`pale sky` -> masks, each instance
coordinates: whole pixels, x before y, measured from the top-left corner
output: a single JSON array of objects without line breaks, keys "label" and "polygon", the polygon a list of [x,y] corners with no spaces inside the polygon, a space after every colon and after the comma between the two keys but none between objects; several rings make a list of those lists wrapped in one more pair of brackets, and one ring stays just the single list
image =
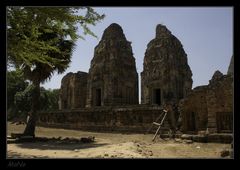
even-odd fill
[{"label": "pale sky", "polygon": [[[200,85],[206,85],[209,81],[216,70],[220,71],[224,74],[226,74],[233,51],[233,7],[149,7],[109,7],[111,8],[97,7],[99,8],[94,8],[98,13],[107,15],[104,20],[103,20],[95,26],[90,27],[93,32],[98,36],[98,39],[90,36],[91,35],[85,36],[85,40],[78,39],[72,58],[72,61],[69,68],[61,75],[54,74],[50,81],[49,81],[41,85],[47,88],[60,88],[62,77],[69,72],[83,71],[88,72],[91,60],[94,55],[94,48],[99,42],[105,29],[112,23],[117,23],[121,26],[128,41],[132,41],[132,47],[136,63],[137,71],[139,75],[139,80],[141,80],[140,75],[143,69],[143,60],[145,51],[150,40],[155,39],[155,30],[157,24],[164,24],[181,42],[188,58],[188,62],[193,74],[193,88]],[[141,88],[140,81],[139,82],[139,89]],[[79,28],[79,34],[82,32]]]}]

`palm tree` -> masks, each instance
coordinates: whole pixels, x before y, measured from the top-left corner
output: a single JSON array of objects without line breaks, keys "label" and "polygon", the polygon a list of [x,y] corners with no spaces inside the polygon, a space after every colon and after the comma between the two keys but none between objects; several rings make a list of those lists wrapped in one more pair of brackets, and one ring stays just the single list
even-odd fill
[{"label": "palm tree", "polygon": [[[88,25],[94,25],[99,21],[103,19],[105,15],[100,15],[90,7],[19,7],[13,6],[15,7],[7,7],[7,52],[8,64],[20,69],[23,70],[25,78],[31,81],[34,89],[32,96],[32,105],[27,125],[24,132],[24,135],[30,135],[34,137],[37,114],[39,108],[40,88],[40,84],[51,78],[54,72],[63,73],[67,68],[70,62],[73,49],[77,38],[84,38],[81,36],[77,35],[78,23],[83,30],[85,35],[89,34],[95,36],[95,35],[88,27]],[[79,10],[85,11],[86,15],[79,15]]]},{"label": "palm tree", "polygon": [[[56,43],[55,41],[56,45],[60,50],[60,52],[56,52],[52,51],[48,52],[49,60],[54,61],[54,65],[41,63],[36,62],[31,68],[28,64],[23,64],[22,67],[25,77],[31,81],[34,87],[34,89],[32,95],[32,105],[28,120],[27,125],[24,131],[24,135],[31,136],[35,136],[35,130],[37,115],[37,111],[39,110],[39,106],[40,100],[39,102],[40,94],[40,83],[44,83],[46,80],[50,79],[53,74],[55,71],[59,74],[63,73],[67,68],[70,62],[71,62],[71,58],[72,52],[74,48],[74,44],[73,42],[69,40],[64,40],[61,36]],[[50,41],[60,36],[55,33],[44,33],[38,38],[45,41]]]}]

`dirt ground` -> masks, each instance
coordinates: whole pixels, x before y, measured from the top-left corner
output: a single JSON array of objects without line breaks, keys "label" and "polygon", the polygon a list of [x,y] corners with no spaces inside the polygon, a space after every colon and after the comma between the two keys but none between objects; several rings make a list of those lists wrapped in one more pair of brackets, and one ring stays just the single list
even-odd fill
[{"label": "dirt ground", "polygon": [[[222,150],[230,148],[230,144],[208,143],[192,143],[188,144],[181,141],[177,141],[173,139],[165,139],[157,138],[153,143],[152,140],[153,134],[132,134],[110,133],[91,132],[76,130],[70,130],[40,127],[36,127],[36,136],[38,137],[59,138],[57,137],[67,138],[65,137],[79,139],[82,137],[95,136],[95,142],[91,143],[57,143],[41,142],[19,143],[7,143],[7,158],[205,158],[220,158],[220,153]],[[25,125],[15,125],[8,122],[7,130],[8,136],[12,133],[22,133],[24,129]]]}]

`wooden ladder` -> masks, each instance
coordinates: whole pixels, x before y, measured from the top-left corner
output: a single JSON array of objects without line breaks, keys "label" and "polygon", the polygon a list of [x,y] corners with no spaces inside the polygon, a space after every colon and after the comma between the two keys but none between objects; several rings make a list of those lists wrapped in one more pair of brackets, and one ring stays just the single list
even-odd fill
[{"label": "wooden ladder", "polygon": [[[160,115],[156,120],[156,121],[152,123],[152,126],[148,129],[147,133],[150,132],[150,131],[154,125],[158,126],[158,129],[157,129],[153,138],[152,141],[154,141],[163,123],[165,119],[168,112],[165,110],[163,110],[163,111]],[[159,119],[161,119],[160,123],[158,123]]]}]

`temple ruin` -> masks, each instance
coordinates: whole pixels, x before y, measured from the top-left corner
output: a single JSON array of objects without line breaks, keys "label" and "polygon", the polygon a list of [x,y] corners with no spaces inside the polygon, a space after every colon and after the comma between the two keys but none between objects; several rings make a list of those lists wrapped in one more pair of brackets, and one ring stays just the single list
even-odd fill
[{"label": "temple ruin", "polygon": [[136,70],[135,58],[133,56],[131,44],[126,38],[121,27],[118,24],[114,23],[105,29],[101,40],[95,48],[94,52],[94,56],[91,62],[91,66],[89,70],[88,85],[87,103],[87,107],[98,106],[108,106],[125,105],[129,105],[138,104],[138,74]]},{"label": "temple ruin", "polygon": [[187,61],[187,56],[184,50],[180,41],[163,25],[159,24],[156,28],[156,37],[148,43],[144,58],[143,71],[141,74],[141,103],[144,104],[151,105],[155,104],[160,105],[164,104],[167,101],[177,102],[188,94],[192,87],[192,73]]},{"label": "temple ruin", "polygon": [[[234,60],[232,56],[227,75],[225,75],[218,71],[216,71],[207,85],[196,87],[192,90],[192,73],[187,60],[187,56],[180,41],[168,30],[166,26],[159,24],[156,28],[156,37],[148,43],[144,58],[143,71],[141,74],[141,104],[138,104],[138,75],[130,41],[127,40],[121,27],[114,23],[106,28],[99,43],[94,50],[94,56],[91,62],[89,73],[82,72],[70,73],[63,77],[61,87],[59,98],[59,111],[46,113],[41,113],[38,122],[43,125],[56,126],[64,128],[68,128],[98,130],[109,130],[145,132],[151,124],[159,115],[163,109],[165,103],[174,103],[178,108],[177,114],[175,114],[175,121],[181,120],[181,127],[180,131],[184,133],[197,134],[202,131],[213,133],[232,133],[233,117],[233,72]],[[169,127],[167,120],[162,127],[165,128]],[[227,141],[232,141],[230,136]]]},{"label": "temple ruin", "polygon": [[59,109],[72,109],[81,108],[85,107],[86,103],[86,97],[87,85],[87,81],[88,73],[82,72],[78,71],[80,72],[74,73],[71,72],[64,76],[61,82],[61,87],[59,97]]},{"label": "temple ruin", "polygon": [[62,80],[61,90],[60,94],[59,105],[59,109],[69,109],[89,107],[102,106],[111,106],[130,105],[134,105],[138,104],[138,74],[136,70],[135,58],[133,56],[131,44],[126,38],[121,27],[117,24],[113,23],[109,27],[105,29],[102,38],[97,46],[95,47],[94,56],[91,62],[91,66],[88,73],[81,72],[75,73],[68,73]]},{"label": "temple ruin", "polygon": [[180,103],[180,107],[183,120],[182,131],[185,133],[196,133],[199,131],[207,131],[211,133],[233,133],[233,56],[231,62],[229,66],[228,73],[227,75],[223,75],[220,71],[216,71],[209,82],[209,84],[204,86],[199,86],[193,89]]}]

